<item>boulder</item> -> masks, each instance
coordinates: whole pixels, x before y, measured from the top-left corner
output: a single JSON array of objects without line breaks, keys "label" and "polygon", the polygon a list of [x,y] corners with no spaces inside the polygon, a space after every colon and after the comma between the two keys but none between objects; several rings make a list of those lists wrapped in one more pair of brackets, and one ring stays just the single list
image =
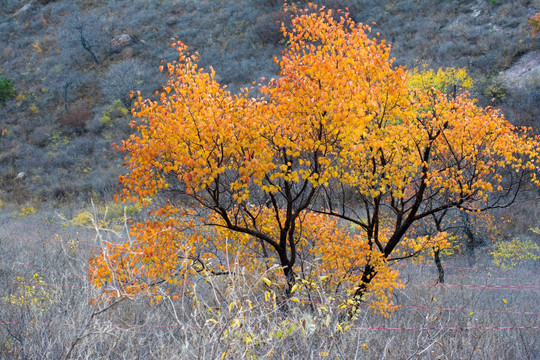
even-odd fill
[{"label": "boulder", "polygon": [[23,21],[27,20],[30,15],[31,11],[29,10],[32,8],[32,4],[31,3],[27,3],[18,10],[17,10],[13,16],[17,18],[19,21]]},{"label": "boulder", "polygon": [[129,47],[125,47],[121,52],[121,58],[124,59],[128,59],[133,57],[134,55],[134,50],[133,48],[128,46]]},{"label": "boulder", "polygon": [[531,85],[540,84],[540,51],[532,51],[520,58],[516,63],[506,70],[501,73],[501,77],[509,88],[522,89]]},{"label": "boulder", "polygon": [[3,60],[7,60],[11,59],[15,57],[15,53],[14,49],[10,46],[7,46],[2,50],[1,57]]},{"label": "boulder", "polygon": [[132,41],[132,39],[129,34],[122,34],[114,37],[111,41],[111,45],[116,48],[123,48],[129,45]]}]

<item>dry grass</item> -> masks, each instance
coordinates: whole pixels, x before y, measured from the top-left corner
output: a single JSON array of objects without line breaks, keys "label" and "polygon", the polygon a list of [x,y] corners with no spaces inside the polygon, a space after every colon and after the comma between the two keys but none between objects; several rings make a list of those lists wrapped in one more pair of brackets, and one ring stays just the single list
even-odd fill
[{"label": "dry grass", "polygon": [[[264,286],[260,276],[236,271],[232,277],[201,277],[195,280],[194,290],[189,292],[183,287],[178,287],[176,300],[164,294],[160,304],[150,306],[146,297],[127,298],[116,303],[91,304],[90,300],[99,296],[100,291],[91,286],[86,278],[87,260],[99,246],[99,239],[89,230],[71,225],[64,227],[63,222],[39,212],[25,217],[13,217],[19,210],[4,207],[0,225],[0,277],[4,285],[0,295],[0,357],[6,359],[94,359],[98,358],[209,359],[325,359],[537,359],[540,355],[539,329],[540,319],[538,264],[511,271],[496,270],[487,260],[473,269],[463,266],[458,258],[446,259],[446,286],[436,285],[436,269],[428,265],[405,265],[401,272],[406,288],[395,293],[395,302],[402,306],[388,318],[363,310],[355,323],[349,323],[325,293],[312,292],[312,304],[284,303]],[[101,232],[102,239],[121,241],[113,232]],[[77,213],[64,210],[67,218],[74,218]],[[350,325],[348,330],[339,330]]]}]

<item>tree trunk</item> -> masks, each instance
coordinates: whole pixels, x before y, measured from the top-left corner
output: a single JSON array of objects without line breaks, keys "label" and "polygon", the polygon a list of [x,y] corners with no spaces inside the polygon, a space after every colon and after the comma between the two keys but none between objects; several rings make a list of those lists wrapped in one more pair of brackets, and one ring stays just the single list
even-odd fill
[{"label": "tree trunk", "polygon": [[364,268],[364,270],[360,284],[356,290],[352,300],[354,304],[353,305],[349,312],[349,317],[353,318],[357,314],[359,305],[363,301],[363,297],[367,292],[368,286],[377,273],[374,266],[367,264]]},{"label": "tree trunk", "polygon": [[296,277],[293,269],[294,263],[291,262],[286,253],[286,250],[280,249],[282,250],[278,250],[278,255],[280,259],[280,263],[287,283],[287,286],[285,290],[285,294],[287,298],[290,298],[292,293],[292,288],[295,284],[296,280]]},{"label": "tree trunk", "polygon": [[438,270],[438,283],[444,284],[444,269],[441,262],[440,255],[440,251],[438,248],[434,248],[434,260]]},{"label": "tree trunk", "polygon": [[68,108],[68,89],[71,84],[71,82],[66,82],[64,86],[64,109],[67,114]]},{"label": "tree trunk", "polygon": [[90,54],[92,58],[96,65],[99,65],[99,61],[94,51],[93,50],[91,45],[85,37],[84,38],[82,27],[80,30],[79,28],[80,35],[80,39],[82,47]]}]

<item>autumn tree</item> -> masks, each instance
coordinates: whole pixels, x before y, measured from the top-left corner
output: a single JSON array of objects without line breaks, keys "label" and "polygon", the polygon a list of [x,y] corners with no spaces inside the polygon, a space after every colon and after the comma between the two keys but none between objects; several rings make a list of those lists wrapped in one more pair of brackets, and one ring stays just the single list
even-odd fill
[{"label": "autumn tree", "polygon": [[[166,66],[170,77],[158,102],[137,98],[133,124],[137,131],[118,148],[126,154],[127,174],[121,176],[121,200],[138,202],[150,207],[151,220],[131,226],[132,241],[121,244],[108,244],[91,262],[90,275],[95,285],[113,284],[116,292],[129,295],[152,290],[155,283],[187,284],[194,275],[226,274],[234,269],[265,274],[269,284],[281,286],[289,297],[300,279],[323,279],[335,291],[343,289],[356,300],[369,300],[376,309],[389,302],[390,289],[399,284],[396,261],[417,255],[425,248],[448,246],[445,234],[440,232],[427,236],[420,234],[414,224],[451,208],[476,212],[507,205],[527,180],[537,183],[534,167],[538,160],[538,139],[510,125],[496,109],[478,107],[465,93],[448,93],[432,86],[409,84],[411,75],[402,67],[393,65],[388,44],[372,36],[368,26],[356,23],[345,15],[311,7],[293,17],[291,30],[283,29],[288,45],[279,62],[280,74],[260,88],[260,95],[251,89],[233,95],[215,80],[212,68],[207,73],[197,66],[197,56],[188,53],[185,45],[176,41],[180,60]],[[502,169],[512,170],[503,177]]]},{"label": "autumn tree", "polygon": [[[475,249],[485,244],[488,237],[493,240],[498,230],[491,212],[475,212],[463,211],[458,207],[437,211],[415,223],[415,233],[424,236],[433,236],[445,232],[452,241],[448,249],[441,249],[437,244],[432,248],[421,251],[414,255],[421,259],[423,254],[428,253],[432,256],[438,269],[438,283],[444,283],[444,271],[441,258],[441,253],[451,253],[465,251],[471,265],[475,262]],[[408,71],[410,76],[408,86],[425,91],[432,89],[440,91],[441,95],[454,98],[459,94],[463,94],[474,85],[465,68],[440,68],[436,71],[428,68],[426,63],[420,70],[416,68]],[[513,200],[506,203],[511,204]]]},{"label": "autumn tree", "polygon": [[529,23],[532,28],[532,34],[535,38],[540,30],[540,12],[539,12],[533,17],[529,18]]}]

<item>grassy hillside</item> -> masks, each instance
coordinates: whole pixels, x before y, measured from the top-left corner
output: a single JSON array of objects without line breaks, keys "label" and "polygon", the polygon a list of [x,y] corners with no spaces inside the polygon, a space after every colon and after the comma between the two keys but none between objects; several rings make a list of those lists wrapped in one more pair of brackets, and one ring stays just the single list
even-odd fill
[{"label": "grassy hillside", "polygon": [[[284,46],[276,21],[283,20],[280,0],[180,0],[38,1],[2,0],[0,8],[0,75],[13,81],[17,94],[0,109],[0,199],[21,202],[29,201],[83,199],[108,195],[115,191],[122,157],[111,150],[110,143],[118,143],[133,131],[129,128],[130,90],[140,90],[144,96],[150,96],[165,81],[157,69],[162,59],[167,62],[175,60],[176,52],[168,47],[171,37],[176,36],[200,54],[200,65],[215,68],[220,81],[234,91],[264,76],[272,76],[277,69],[272,60]],[[394,1],[330,0],[317,2],[333,8],[348,8],[355,20],[373,25],[373,31],[392,44],[396,63],[410,67],[426,65],[430,67],[449,66],[466,67],[476,81],[475,95],[484,103],[499,106],[508,113],[512,122],[537,127],[540,105],[539,84],[530,84],[519,90],[508,89],[498,74],[512,65],[523,55],[540,48],[540,40],[531,37],[527,19],[540,9],[540,1],[467,0],[453,1],[414,0]],[[14,180],[21,171],[25,177]]]},{"label": "grassy hillside", "polygon": [[[492,222],[471,223],[467,214],[460,217],[463,224],[455,223],[455,247],[441,255],[446,281],[440,284],[437,269],[428,258],[424,264],[400,261],[400,279],[406,287],[393,289],[392,300],[399,308],[389,317],[374,313],[362,304],[357,321],[350,322],[345,310],[337,308],[348,298],[321,283],[313,282],[297,291],[302,301],[287,299],[265,282],[264,274],[247,272],[228,262],[228,276],[194,273],[192,289],[181,285],[167,294],[165,285],[157,287],[162,301],[151,306],[148,298],[141,296],[104,301],[105,293],[88,279],[89,259],[106,249],[106,244],[132,241],[128,221],[148,218],[139,206],[113,203],[123,158],[110,147],[131,135],[129,90],[138,90],[147,98],[166,80],[157,70],[162,61],[174,61],[178,54],[168,45],[175,36],[199,54],[201,67],[214,67],[218,80],[234,92],[278,71],[273,61],[284,47],[277,21],[286,21],[279,0],[0,0],[0,103],[3,95],[8,99],[0,108],[0,284],[0,359],[410,359],[540,359],[539,260],[508,250],[520,264],[510,270],[495,266],[493,252],[513,238],[538,243],[538,190],[526,191],[511,209],[498,209]],[[499,106],[513,124],[532,126],[540,134],[540,82],[531,81],[525,64],[535,63],[540,53],[540,39],[533,38],[526,19],[540,11],[540,0],[525,1],[503,0],[382,0],[321,0],[316,2],[335,9],[348,7],[354,20],[372,25],[373,33],[390,42],[396,64],[412,67],[466,67],[476,83],[472,91],[482,105]],[[503,72],[514,76],[507,84]],[[105,289],[115,290],[113,280]],[[529,252],[540,255],[537,247]]]}]

